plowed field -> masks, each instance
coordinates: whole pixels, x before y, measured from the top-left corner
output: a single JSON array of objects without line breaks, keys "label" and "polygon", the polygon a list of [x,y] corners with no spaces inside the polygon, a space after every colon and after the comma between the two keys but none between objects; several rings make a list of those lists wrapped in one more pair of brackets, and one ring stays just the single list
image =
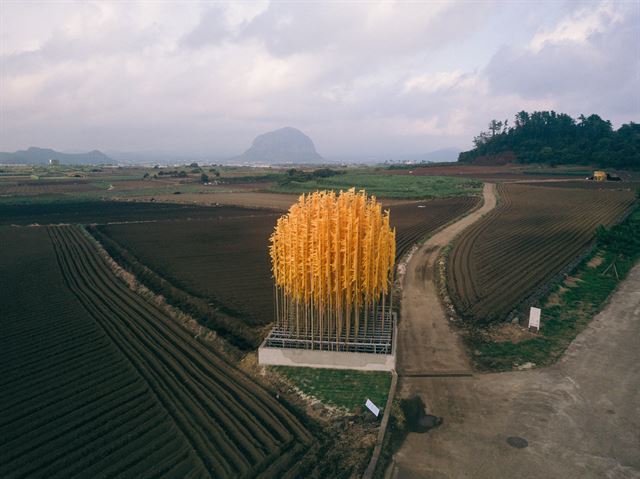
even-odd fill
[{"label": "plowed field", "polygon": [[131,291],[115,277],[79,228],[65,226],[48,228],[0,228],[0,261],[3,297],[0,342],[0,477],[235,477],[254,476],[277,477],[302,475],[300,459],[313,447],[314,439],[296,417],[273,397],[219,357],[160,310]]},{"label": "plowed field", "polygon": [[397,260],[410,249],[412,245],[429,235],[437,229],[475,207],[480,202],[480,197],[456,197],[458,198],[438,199],[425,202],[411,203],[391,207],[391,224],[396,227],[397,237]]},{"label": "plowed field", "polygon": [[0,224],[13,224],[24,225],[37,223],[43,225],[74,223],[79,223],[146,222],[165,220],[176,220],[199,219],[251,215],[261,211],[248,208],[238,208],[231,206],[210,206],[206,207],[193,205],[169,204],[162,204],[146,202],[86,201],[82,202],[27,204],[0,204]]},{"label": "plowed field", "polygon": [[207,220],[110,225],[99,227],[101,231],[129,251],[141,262],[182,289],[201,297],[205,297],[222,306],[233,315],[250,325],[259,325],[271,322],[273,313],[273,289],[268,251],[268,239],[280,213],[263,212],[262,214],[243,217],[223,217]]},{"label": "plowed field", "polygon": [[[264,211],[241,217],[222,217],[204,220],[105,225],[98,229],[129,251],[141,262],[179,287],[200,297],[208,298],[247,324],[256,326],[271,323],[273,316],[273,289],[268,252],[268,239],[280,213]],[[459,216],[477,204],[478,197],[457,197],[391,206],[391,222],[397,229],[397,253],[400,257],[416,242],[444,224]]]},{"label": "plowed field", "polygon": [[447,274],[449,291],[459,313],[468,318],[482,322],[503,319],[525,299],[566,267],[591,243],[598,225],[612,225],[634,201],[634,192],[624,191],[500,184],[497,188],[499,196],[498,206],[484,218],[465,231],[455,243],[450,255]]}]

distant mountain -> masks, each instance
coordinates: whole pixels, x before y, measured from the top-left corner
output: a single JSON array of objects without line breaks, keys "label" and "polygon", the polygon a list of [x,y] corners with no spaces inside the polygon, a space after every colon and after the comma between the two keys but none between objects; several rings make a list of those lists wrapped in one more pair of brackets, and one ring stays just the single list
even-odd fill
[{"label": "distant mountain", "polygon": [[73,165],[82,164],[115,164],[113,160],[101,152],[96,150],[86,153],[62,153],[51,149],[31,147],[26,150],[20,150],[12,153],[6,152],[0,152],[0,163],[5,164],[47,164],[50,159],[58,160],[60,164],[69,164]]},{"label": "distant mountain", "polygon": [[295,163],[315,163],[322,162],[323,158],[316,152],[315,147],[312,140],[298,129],[288,127],[277,130],[260,135],[255,138],[250,148],[240,156],[233,158],[233,160],[248,163],[288,164]]}]

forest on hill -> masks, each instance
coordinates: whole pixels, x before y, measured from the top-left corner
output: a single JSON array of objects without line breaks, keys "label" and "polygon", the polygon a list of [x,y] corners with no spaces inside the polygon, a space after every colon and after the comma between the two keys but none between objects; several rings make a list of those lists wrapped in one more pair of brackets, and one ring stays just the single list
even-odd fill
[{"label": "forest on hill", "polygon": [[587,117],[580,115],[576,120],[567,114],[550,111],[538,111],[531,113],[521,111],[515,115],[514,125],[510,126],[508,120],[501,121],[493,120],[489,123],[488,131],[484,131],[474,138],[475,149],[460,153],[458,161],[465,163],[504,163],[514,160],[521,163],[546,163],[551,165],[566,164],[582,164],[595,165],[605,168],[630,169],[640,169],[640,124],[632,122],[623,125],[617,130],[613,129],[611,122],[603,119],[595,113]]}]

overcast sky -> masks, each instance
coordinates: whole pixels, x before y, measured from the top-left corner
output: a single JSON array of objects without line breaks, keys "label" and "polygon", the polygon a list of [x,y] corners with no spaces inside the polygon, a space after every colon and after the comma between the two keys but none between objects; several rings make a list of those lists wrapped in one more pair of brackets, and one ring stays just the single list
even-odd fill
[{"label": "overcast sky", "polygon": [[552,109],[573,115],[597,113],[617,125],[640,120],[640,1],[616,2],[607,1],[415,2],[152,2],[45,2],[0,0],[0,151],[11,151],[32,145],[67,150],[181,151],[189,154],[232,155],[244,151],[257,134],[285,126],[297,127],[313,139],[319,152],[325,156],[420,153],[447,147],[470,148],[472,137],[493,118],[512,118],[518,110]]}]

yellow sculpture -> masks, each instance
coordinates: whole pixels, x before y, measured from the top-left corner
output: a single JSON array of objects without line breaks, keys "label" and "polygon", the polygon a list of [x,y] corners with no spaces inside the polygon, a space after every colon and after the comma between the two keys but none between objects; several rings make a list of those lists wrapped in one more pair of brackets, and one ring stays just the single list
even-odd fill
[{"label": "yellow sculpture", "polygon": [[395,259],[395,230],[389,225],[389,211],[384,212],[374,196],[367,198],[365,191],[350,190],[338,193],[322,191],[300,196],[298,202],[291,207],[288,213],[279,219],[270,240],[270,253],[275,284],[276,306],[276,326],[300,337],[308,337],[313,341],[338,341],[341,337],[348,339],[351,334],[358,335],[362,328],[366,331],[370,314],[377,321],[379,304],[385,311],[385,301],[391,289]]}]

